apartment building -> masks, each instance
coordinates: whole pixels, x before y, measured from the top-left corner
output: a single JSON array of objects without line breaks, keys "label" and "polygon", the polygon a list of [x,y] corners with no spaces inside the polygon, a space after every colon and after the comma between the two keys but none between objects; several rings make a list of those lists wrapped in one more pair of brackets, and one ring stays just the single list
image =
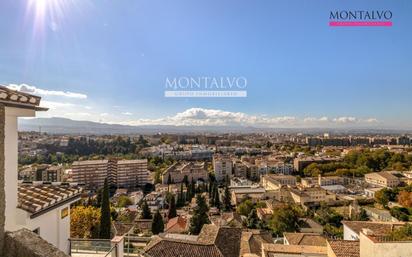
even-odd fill
[{"label": "apartment building", "polygon": [[103,187],[105,179],[107,178],[110,184],[113,184],[113,179],[115,171],[115,161],[109,160],[88,160],[86,161],[77,161],[73,162],[72,167],[72,181],[80,184],[84,184],[85,188],[92,190],[97,190]]},{"label": "apartment building", "polygon": [[213,167],[215,174],[216,180],[219,181],[223,181],[226,177],[227,176],[232,176],[233,172],[233,166],[232,159],[230,155],[222,154],[216,154],[214,155],[213,156]]},{"label": "apartment building", "polygon": [[247,178],[251,179],[252,180],[257,180],[259,178],[260,172],[260,171],[257,165],[256,164],[244,161],[243,162],[243,163],[246,167],[247,174]]},{"label": "apartment building", "polygon": [[118,188],[133,188],[143,186],[148,183],[150,183],[150,173],[147,168],[147,159],[138,159],[136,160],[119,160],[117,163],[117,167],[115,175],[116,180],[116,184]]},{"label": "apartment building", "polygon": [[237,205],[241,203],[244,198],[247,197],[254,203],[264,199],[266,196],[266,192],[264,188],[256,187],[250,187],[248,188],[237,188],[231,189],[231,201],[233,205]]},{"label": "apartment building", "polygon": [[207,166],[206,162],[179,162],[172,165],[163,172],[162,177],[162,184],[168,184],[169,175],[173,183],[179,183],[183,182],[185,176],[187,176],[189,182],[192,180],[196,181],[199,180],[208,181],[208,175]]},{"label": "apartment building", "polygon": [[53,182],[61,182],[63,181],[64,173],[64,167],[62,166],[51,166],[46,169],[42,171],[42,181]]},{"label": "apartment building", "polygon": [[398,177],[394,175],[389,172],[385,171],[386,172],[379,172],[369,173],[365,175],[365,181],[370,184],[382,187],[395,187],[399,185],[400,181]]},{"label": "apartment building", "polygon": [[261,182],[266,191],[278,190],[283,186],[295,186],[296,184],[296,177],[289,175],[277,175],[272,174],[268,175],[262,176]]},{"label": "apartment building", "polygon": [[146,183],[150,183],[150,174],[147,168],[147,160],[122,160],[118,161],[114,160],[88,160],[86,161],[75,161],[72,165],[72,181],[77,183],[84,184],[85,188],[92,190],[97,190],[103,187],[105,179],[108,179],[109,184],[116,186],[119,188],[132,188],[145,185]]},{"label": "apartment building", "polygon": [[239,177],[247,178],[247,166],[240,161],[235,161],[233,164],[233,172],[234,176]]},{"label": "apartment building", "polygon": [[336,195],[331,193],[330,193],[324,189],[319,187],[312,187],[308,188],[294,188],[290,190],[291,195],[295,203],[298,204],[304,205],[311,204],[319,204],[320,202],[324,202],[335,201],[336,199]]},{"label": "apartment building", "polygon": [[310,177],[302,178],[301,181],[302,186],[306,187],[319,186],[325,186],[344,185],[345,183],[345,179],[344,177],[336,176],[327,176],[327,177],[319,175],[316,179],[316,177]]}]

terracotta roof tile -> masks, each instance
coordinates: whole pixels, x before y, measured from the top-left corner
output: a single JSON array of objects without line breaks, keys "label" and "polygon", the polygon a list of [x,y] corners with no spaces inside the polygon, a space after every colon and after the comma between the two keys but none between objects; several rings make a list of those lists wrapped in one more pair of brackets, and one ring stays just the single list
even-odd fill
[{"label": "terracotta roof tile", "polygon": [[155,237],[148,245],[145,249],[146,253],[153,257],[173,257],[177,256],[206,257],[238,257],[240,250],[241,229],[225,227],[218,227],[214,225],[204,225],[196,241],[190,240],[180,240],[168,237]]},{"label": "terracotta roof tile", "polygon": [[75,186],[65,185],[43,184],[38,184],[38,185],[29,183],[27,184],[25,183],[18,186],[18,207],[30,213],[36,213],[42,211],[42,210],[58,204],[72,198],[80,197],[81,188]]},{"label": "terracotta roof tile", "polygon": [[16,105],[33,108],[35,109],[39,106],[41,98],[37,96],[22,92],[13,90],[2,85],[0,85],[0,102],[3,103],[12,105]]},{"label": "terracotta roof tile", "polygon": [[301,253],[311,254],[317,256],[327,256],[327,248],[325,247],[317,246],[295,245],[291,245],[271,244],[262,244],[262,248],[263,248],[262,252],[264,257],[270,257],[280,253],[285,254],[303,254]]},{"label": "terracotta roof tile", "polygon": [[339,240],[332,240],[328,241],[328,244],[336,256],[337,257],[359,257],[360,255],[360,246],[359,241]]},{"label": "terracotta roof tile", "polygon": [[326,238],[321,235],[314,233],[284,233],[284,236],[290,245],[303,245],[322,246],[326,246]]},{"label": "terracotta roof tile", "polygon": [[378,234],[387,234],[394,230],[395,228],[399,228],[405,224],[404,222],[384,222],[364,221],[342,221],[342,223],[348,227],[353,231],[358,234],[360,233],[362,229],[369,229],[375,233]]}]

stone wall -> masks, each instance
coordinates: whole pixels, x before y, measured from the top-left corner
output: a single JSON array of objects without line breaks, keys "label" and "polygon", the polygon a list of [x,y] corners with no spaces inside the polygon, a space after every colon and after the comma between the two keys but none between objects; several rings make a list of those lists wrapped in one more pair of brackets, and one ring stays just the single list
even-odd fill
[{"label": "stone wall", "polygon": [[36,234],[26,229],[22,229],[14,232],[6,232],[5,237],[5,242],[4,253],[3,257],[69,257],[51,244],[44,240]]},{"label": "stone wall", "polygon": [[4,182],[5,170],[5,148],[4,144],[5,122],[5,109],[4,105],[0,104],[0,256],[4,256],[2,254],[4,243],[4,238],[5,234],[4,230],[5,222],[5,186]]}]

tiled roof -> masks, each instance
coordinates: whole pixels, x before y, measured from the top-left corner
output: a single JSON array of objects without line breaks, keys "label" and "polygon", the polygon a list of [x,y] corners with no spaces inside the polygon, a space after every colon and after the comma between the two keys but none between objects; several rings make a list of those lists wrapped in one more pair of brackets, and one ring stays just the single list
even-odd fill
[{"label": "tiled roof", "polygon": [[177,226],[182,229],[186,229],[187,224],[187,220],[185,218],[178,216],[169,220],[166,227],[166,232],[175,226]]},{"label": "tiled roof", "polygon": [[166,236],[162,238],[160,237],[155,237],[148,245],[145,249],[146,253],[153,257],[173,257],[177,256],[206,257],[238,257],[240,250],[241,229],[225,227],[218,227],[214,225],[204,225],[196,241],[190,240],[178,240]]},{"label": "tiled roof", "polygon": [[322,246],[326,246],[326,239],[321,235],[314,233],[284,233],[284,236],[290,245],[303,245]]},{"label": "tiled roof", "polygon": [[67,184],[63,185],[47,184],[39,184],[25,183],[18,186],[18,207],[32,214],[34,214],[51,207],[56,206],[68,200],[73,199],[80,198],[81,188],[75,186],[71,186]]},{"label": "tiled roof", "polygon": [[316,256],[322,256],[326,257],[327,255],[327,248],[325,247],[317,246],[295,245],[291,245],[271,244],[262,244],[263,251],[263,257],[267,257],[278,256],[274,254],[304,254]]},{"label": "tiled roof", "polygon": [[183,257],[187,256],[194,257],[224,257],[224,256],[215,245],[208,245],[190,241],[182,241],[167,239],[157,239],[156,237],[157,242],[153,245],[149,245],[145,250],[148,255],[152,257]]},{"label": "tiled roof", "polygon": [[273,243],[273,239],[271,233],[267,231],[253,230],[249,230],[247,231],[242,231],[242,235],[240,249],[240,256],[244,256],[248,254],[255,254],[259,256],[261,255],[262,249],[262,243]]},{"label": "tiled roof", "polygon": [[394,230],[395,228],[399,228],[405,224],[404,222],[385,222],[363,221],[342,221],[342,223],[348,227],[353,231],[359,235],[359,234],[364,228],[373,231],[374,233],[382,235],[387,234]]},{"label": "tiled roof", "polygon": [[46,110],[48,109],[38,107],[40,103],[41,98],[37,96],[10,89],[5,86],[1,85],[0,86],[0,103],[19,106],[20,107],[24,107],[34,109],[42,110]]},{"label": "tiled roof", "polygon": [[339,240],[332,240],[328,241],[328,244],[332,250],[336,257],[359,257],[360,255],[360,246],[359,241]]}]

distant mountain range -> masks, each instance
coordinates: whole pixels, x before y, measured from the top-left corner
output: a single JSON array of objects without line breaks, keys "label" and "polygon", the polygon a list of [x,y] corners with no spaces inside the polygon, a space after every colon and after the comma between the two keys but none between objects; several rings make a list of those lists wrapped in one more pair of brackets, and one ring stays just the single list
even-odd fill
[{"label": "distant mountain range", "polygon": [[168,133],[252,133],[263,132],[296,133],[300,132],[307,133],[311,133],[334,132],[342,134],[400,134],[411,133],[411,131],[402,130],[386,129],[354,128],[337,129],[333,128],[265,128],[243,127],[239,126],[235,127],[221,126],[184,126],[162,125],[149,125],[135,126],[103,123],[87,121],[71,120],[72,119],[52,117],[52,118],[19,119],[19,131],[39,131],[54,134],[94,134],[98,135],[109,134],[145,134]]}]

